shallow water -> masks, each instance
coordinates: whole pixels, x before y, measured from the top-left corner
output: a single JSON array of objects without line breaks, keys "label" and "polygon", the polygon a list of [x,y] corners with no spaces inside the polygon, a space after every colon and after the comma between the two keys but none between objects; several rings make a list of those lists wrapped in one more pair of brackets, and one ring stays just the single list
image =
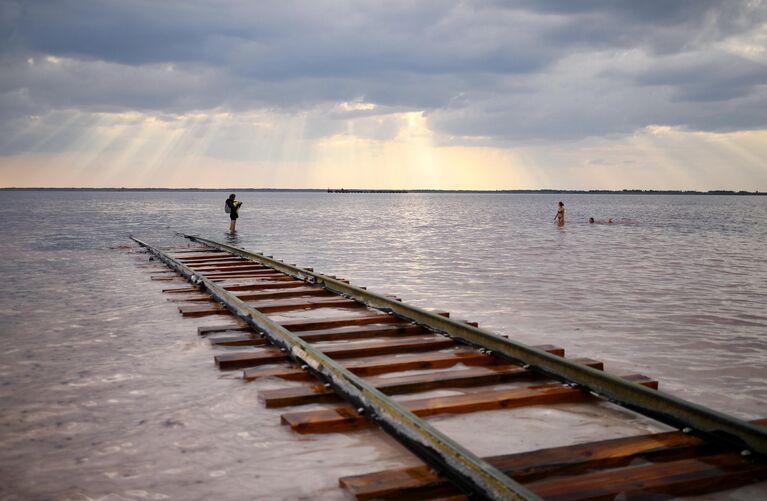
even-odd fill
[{"label": "shallow water", "polygon": [[[213,368],[211,346],[196,337],[195,326],[222,320],[182,319],[160,291],[169,283],[149,281],[149,271],[159,267],[128,246],[131,232],[153,244],[187,244],[172,232],[185,231],[224,241],[228,222],[223,210],[224,193],[0,192],[0,270],[6,293],[0,301],[0,398],[4,409],[0,419],[0,496],[4,499],[344,499],[337,477],[416,462],[412,457],[380,432],[298,436],[279,425],[279,409],[267,410],[257,401],[257,390],[286,384],[273,381],[246,384]],[[641,372],[659,380],[664,391],[749,419],[767,416],[767,252],[767,197],[567,195],[567,223],[563,229],[552,224],[557,198],[549,195],[242,193],[244,204],[236,244],[328,273],[424,307],[440,308],[527,343],[563,345],[571,356],[598,358],[613,373]],[[440,417],[430,422],[480,454],[496,454],[663,429],[654,423],[617,409],[574,406]],[[767,489],[764,483],[729,492],[729,499],[764,499]],[[493,439],[465,432],[478,424],[504,431]],[[615,224],[587,225],[589,216]],[[569,430],[566,436],[550,433],[554,426]]]}]

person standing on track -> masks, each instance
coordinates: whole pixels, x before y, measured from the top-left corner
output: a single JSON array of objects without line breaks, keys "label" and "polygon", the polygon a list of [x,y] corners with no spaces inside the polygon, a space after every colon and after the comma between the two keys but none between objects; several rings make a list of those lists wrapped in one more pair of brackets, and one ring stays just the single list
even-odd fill
[{"label": "person standing on track", "polygon": [[230,233],[236,233],[236,222],[239,215],[239,210],[243,202],[235,200],[236,195],[233,192],[228,198],[225,203],[225,212],[229,213],[230,219],[230,225],[229,229]]}]

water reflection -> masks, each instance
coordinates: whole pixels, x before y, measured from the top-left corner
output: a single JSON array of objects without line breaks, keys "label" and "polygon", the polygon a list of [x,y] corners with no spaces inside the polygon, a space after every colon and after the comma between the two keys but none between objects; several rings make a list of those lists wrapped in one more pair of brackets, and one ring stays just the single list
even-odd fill
[{"label": "water reflection", "polygon": [[230,245],[239,246],[242,240],[238,232],[231,233],[233,232],[225,231],[224,234],[224,242]]},{"label": "water reflection", "polygon": [[[212,367],[212,349],[194,333],[197,325],[221,324],[221,318],[184,320],[160,292],[169,282],[150,282],[148,273],[162,268],[147,256],[109,248],[126,245],[129,232],[155,245],[189,245],[173,231],[198,234],[350,279],[376,292],[396,295],[416,305],[441,309],[531,344],[553,343],[567,348],[568,355],[599,358],[612,373],[642,372],[658,380],[665,391],[747,418],[763,417],[767,392],[767,314],[767,266],[763,242],[767,240],[767,197],[573,196],[566,200],[569,221],[563,229],[550,222],[557,195],[340,195],[313,193],[242,193],[246,206],[260,209],[242,213],[236,235],[224,234],[220,193],[0,192],[0,275],[9,294],[0,296],[0,332],[6,348],[0,353],[0,430],[0,471],[13,480],[10,489],[18,499],[139,498],[185,498],[235,500],[256,496],[267,499],[344,499],[335,482],[339,476],[398,466],[413,459],[376,431],[298,439],[279,424],[279,414],[258,403],[259,382],[246,385],[222,376]],[[492,439],[469,435],[464,418],[444,417],[434,421],[459,441],[487,455],[600,438],[607,434],[635,434],[651,430],[646,421],[627,422],[620,414],[607,422],[566,407],[486,414],[487,427],[508,431]],[[572,224],[593,215],[611,214],[617,225]],[[565,437],[549,433],[552,420],[575,432]],[[300,483],[285,471],[301,471]]]}]

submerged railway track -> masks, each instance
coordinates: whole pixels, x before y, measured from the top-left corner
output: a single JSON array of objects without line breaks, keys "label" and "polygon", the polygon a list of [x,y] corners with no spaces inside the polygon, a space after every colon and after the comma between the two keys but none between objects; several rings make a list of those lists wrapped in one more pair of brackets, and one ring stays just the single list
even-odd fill
[{"label": "submerged railway track", "polygon": [[[229,323],[197,329],[215,345],[242,348],[214,357],[221,370],[243,369],[244,381],[267,377],[307,383],[261,392],[260,396],[268,408],[290,408],[280,415],[281,422],[299,433],[339,433],[377,425],[421,458],[426,466],[377,472],[339,479],[340,485],[358,499],[603,499],[685,495],[718,491],[767,478],[767,420],[747,422],[657,391],[657,382],[638,374],[609,375],[597,360],[565,358],[563,349],[550,345],[528,346],[479,328],[476,324],[451,319],[446,312],[427,311],[352,285],[346,281],[287,264],[274,258],[196,236],[183,235],[198,246],[167,250],[133,239],[174,272],[191,282],[189,287],[165,289],[185,317],[229,316]],[[596,403],[603,399],[674,427],[676,431],[600,441],[482,459],[431,426],[425,418],[437,415],[575,402]],[[399,401],[394,397],[444,388],[461,388],[462,394]],[[286,321],[278,315],[293,311],[310,311],[316,314]],[[301,410],[301,404],[328,404],[322,410]],[[497,388],[499,383],[528,381],[534,384]]]}]

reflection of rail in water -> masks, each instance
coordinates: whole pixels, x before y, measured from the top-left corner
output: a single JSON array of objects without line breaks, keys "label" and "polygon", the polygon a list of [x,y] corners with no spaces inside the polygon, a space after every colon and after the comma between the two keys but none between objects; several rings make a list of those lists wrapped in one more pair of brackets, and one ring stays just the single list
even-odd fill
[{"label": "reflection of rail in water", "polygon": [[[340,479],[341,485],[358,498],[433,498],[469,494],[481,498],[516,499],[611,499],[620,492],[679,495],[711,492],[766,478],[767,421],[749,423],[656,391],[657,383],[641,375],[616,377],[603,372],[600,361],[564,358],[564,350],[551,346],[530,347],[494,334],[466,322],[451,320],[446,312],[431,312],[352,286],[345,281],[290,265],[266,256],[194,236],[186,237],[205,246],[166,253],[137,240],[194,286],[168,289],[184,317],[223,315],[234,319],[235,323],[197,329],[216,346],[242,346],[241,350],[214,357],[221,370],[244,368],[243,378],[248,381],[268,376],[315,384],[265,391],[260,394],[268,408],[348,401],[346,405],[311,411],[290,410],[281,415],[282,422],[301,434],[347,431],[377,425],[403,443],[431,466],[379,472]],[[598,402],[600,397],[676,427],[682,431],[610,440],[481,459],[433,428],[423,418],[433,415],[573,402]],[[408,394],[443,388],[476,388],[461,395],[396,402],[388,395]],[[276,322],[269,314],[314,310],[318,315]],[[543,380],[550,382],[511,390],[491,386],[501,382]],[[468,368],[428,373],[434,369],[449,369],[460,364]],[[420,372],[394,377],[386,374],[415,370]],[[385,360],[369,357],[398,354]],[[152,278],[169,279],[167,273]]]}]

